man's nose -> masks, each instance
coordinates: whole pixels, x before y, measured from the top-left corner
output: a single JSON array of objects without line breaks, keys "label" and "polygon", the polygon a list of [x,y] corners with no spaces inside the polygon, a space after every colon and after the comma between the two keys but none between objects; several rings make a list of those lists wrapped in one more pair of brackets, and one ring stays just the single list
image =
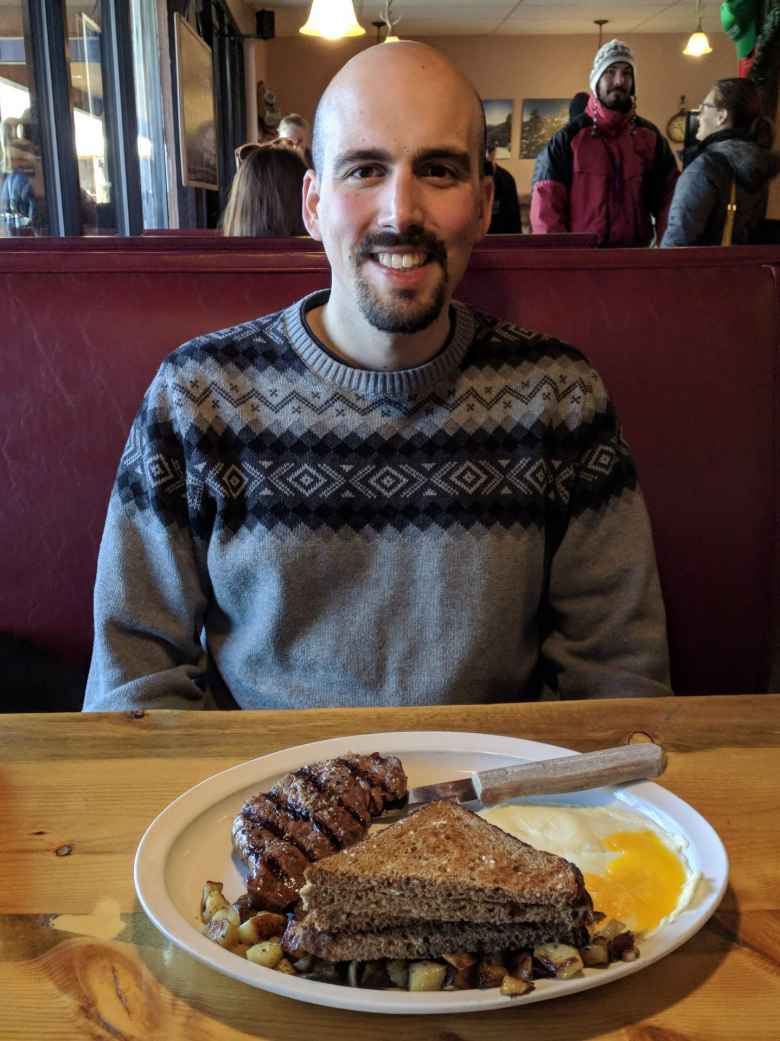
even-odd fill
[{"label": "man's nose", "polygon": [[423,218],[420,187],[419,181],[411,170],[397,169],[386,179],[382,210],[379,223],[384,227],[401,232],[410,226],[423,224]]}]

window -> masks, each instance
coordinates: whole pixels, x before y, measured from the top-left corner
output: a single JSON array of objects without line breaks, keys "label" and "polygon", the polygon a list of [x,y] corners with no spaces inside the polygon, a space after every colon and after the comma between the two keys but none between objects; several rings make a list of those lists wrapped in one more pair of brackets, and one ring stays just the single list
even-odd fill
[{"label": "window", "polygon": [[37,102],[29,42],[26,2],[13,0],[3,5],[0,26],[0,237],[48,233],[48,220],[43,158],[41,154]]}]

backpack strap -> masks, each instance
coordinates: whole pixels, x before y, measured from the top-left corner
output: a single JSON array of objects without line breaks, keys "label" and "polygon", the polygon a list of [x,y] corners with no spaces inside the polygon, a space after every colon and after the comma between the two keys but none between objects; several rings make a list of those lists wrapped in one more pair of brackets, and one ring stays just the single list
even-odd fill
[{"label": "backpack strap", "polygon": [[736,212],[736,178],[732,179],[729,200],[726,207],[726,217],[721,240],[721,246],[730,246],[732,242],[734,224]]}]

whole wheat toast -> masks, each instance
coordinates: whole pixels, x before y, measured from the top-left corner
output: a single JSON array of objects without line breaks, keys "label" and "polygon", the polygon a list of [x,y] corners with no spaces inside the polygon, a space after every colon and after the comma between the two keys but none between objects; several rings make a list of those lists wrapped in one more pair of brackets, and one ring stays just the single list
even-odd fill
[{"label": "whole wheat toast", "polygon": [[560,927],[570,929],[584,924],[592,908],[579,868],[560,857],[531,847],[454,802],[434,802],[353,847],[307,867],[301,897],[310,925],[322,930],[362,930],[396,926],[403,922],[462,922],[502,924],[556,920]]}]

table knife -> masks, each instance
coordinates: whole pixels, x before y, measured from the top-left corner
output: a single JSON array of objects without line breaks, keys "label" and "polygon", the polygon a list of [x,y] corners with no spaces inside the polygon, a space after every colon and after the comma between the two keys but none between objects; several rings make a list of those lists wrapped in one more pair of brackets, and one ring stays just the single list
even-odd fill
[{"label": "table knife", "polygon": [[410,789],[404,803],[387,809],[376,819],[376,823],[389,823],[408,815],[431,801],[452,799],[473,809],[491,806],[517,796],[566,793],[658,777],[666,768],[666,757],[662,747],[652,743],[639,743],[620,746],[584,753],[502,767],[476,773],[468,777]]}]

